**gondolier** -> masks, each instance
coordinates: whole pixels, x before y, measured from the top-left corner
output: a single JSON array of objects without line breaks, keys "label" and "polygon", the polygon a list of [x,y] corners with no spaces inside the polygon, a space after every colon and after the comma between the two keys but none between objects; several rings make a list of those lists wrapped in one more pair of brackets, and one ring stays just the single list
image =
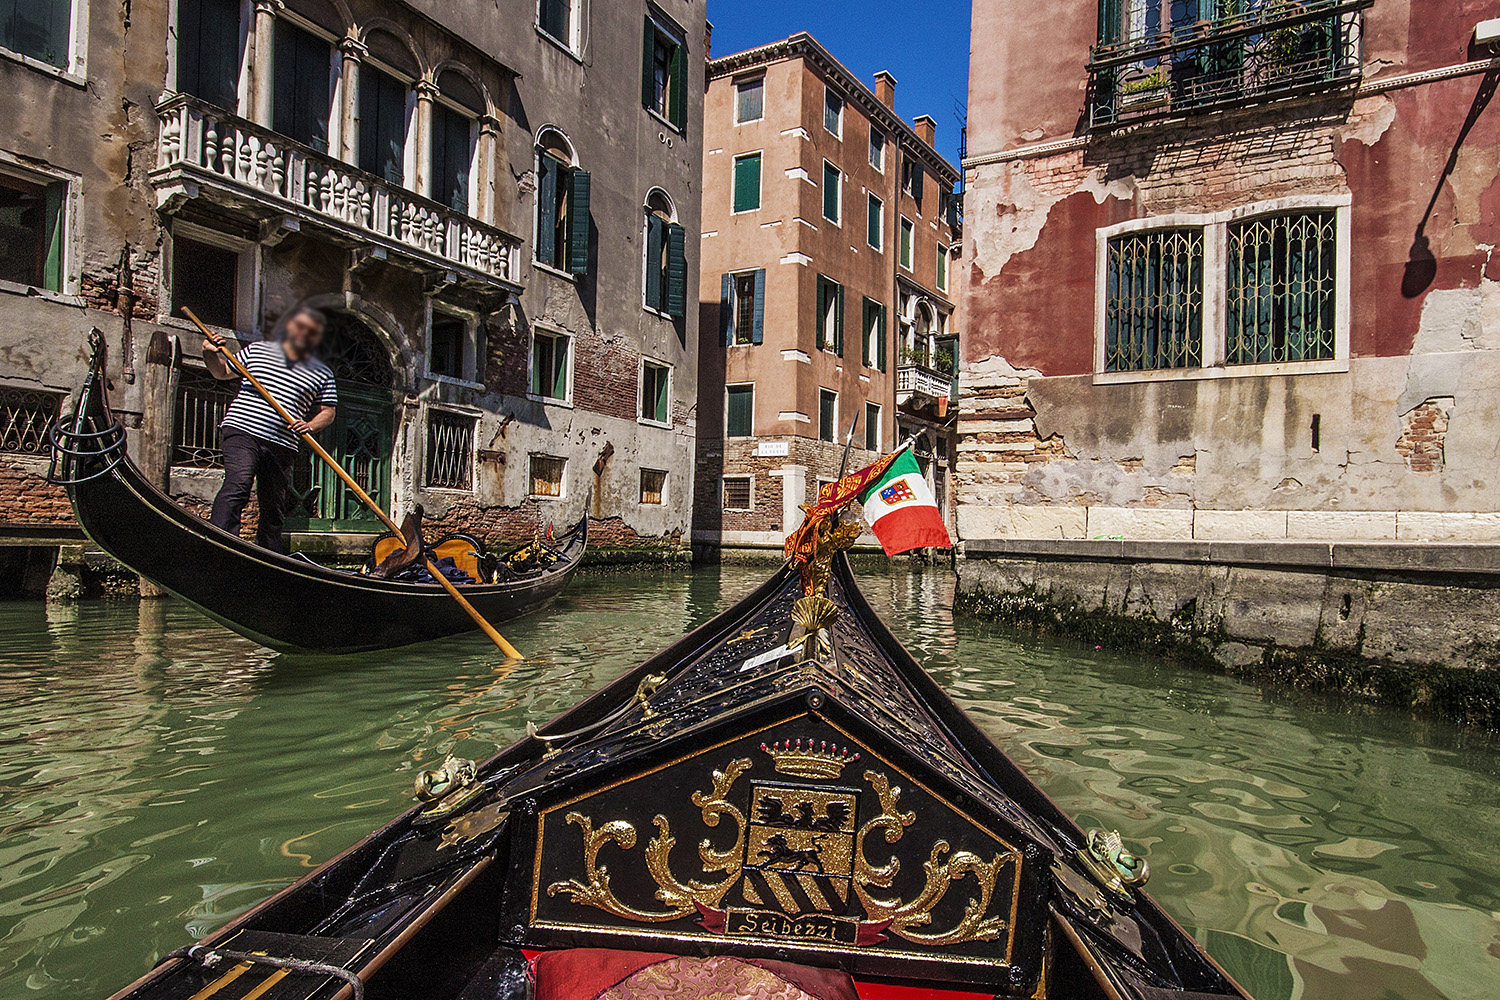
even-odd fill
[{"label": "gondolier", "polygon": [[[235,357],[298,422],[290,427],[264,398],[244,381],[221,422],[225,479],[212,507],[210,523],[237,536],[254,483],[259,509],[256,543],[275,552],[283,552],[282,529],[290,474],[300,443],[298,434],[315,434],[331,424],[336,414],[337,394],[333,371],[313,356],[322,339],[326,319],[321,312],[305,306],[294,309],[283,321],[281,339],[255,342],[241,348]],[[225,337],[212,333],[203,341],[204,359],[209,372],[219,380],[240,378],[219,352],[225,348]]]}]

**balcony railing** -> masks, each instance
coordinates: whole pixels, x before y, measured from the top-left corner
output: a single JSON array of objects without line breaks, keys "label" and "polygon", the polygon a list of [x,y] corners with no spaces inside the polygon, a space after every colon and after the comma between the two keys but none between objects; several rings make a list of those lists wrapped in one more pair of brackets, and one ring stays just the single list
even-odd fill
[{"label": "balcony railing", "polygon": [[243,119],[218,110],[185,95],[174,95],[157,109],[162,118],[157,168],[152,174],[161,207],[198,194],[206,187],[234,202],[246,203],[264,215],[283,214],[310,221],[363,241],[368,241],[433,265],[459,268],[472,274],[512,284],[517,282],[521,241],[514,236]]},{"label": "balcony railing", "polygon": [[[1162,2],[1159,11],[1166,22],[1159,27],[1132,25],[1117,38],[1104,38],[1091,52],[1090,122],[1093,127],[1105,127],[1152,118],[1183,115],[1312,91],[1342,89],[1359,81],[1361,12],[1374,0],[1223,0],[1218,17],[1188,21],[1183,12],[1190,5]],[[1101,0],[1118,12],[1119,0]]]},{"label": "balcony railing", "polygon": [[914,400],[919,403],[927,401],[949,398],[952,391],[953,377],[948,374],[924,365],[907,363],[897,367],[897,384],[896,393],[898,406]]}]

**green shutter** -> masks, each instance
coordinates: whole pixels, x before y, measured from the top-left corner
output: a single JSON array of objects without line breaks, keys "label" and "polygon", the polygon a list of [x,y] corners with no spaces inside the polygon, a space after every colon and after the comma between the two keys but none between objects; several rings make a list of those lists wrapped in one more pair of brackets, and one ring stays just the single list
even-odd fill
[{"label": "green shutter", "polygon": [[925,172],[921,163],[914,161],[912,165],[912,178],[911,189],[913,199],[919,204],[923,201],[924,178]]},{"label": "green shutter", "polygon": [[833,289],[835,298],[834,304],[835,314],[835,324],[834,347],[835,354],[842,358],[844,351],[844,286],[836,284]]},{"label": "green shutter", "polygon": [[568,179],[570,194],[567,269],[571,274],[582,275],[588,273],[589,255],[589,234],[590,174],[586,171],[574,169]]},{"label": "green shutter", "polygon": [[734,182],[733,211],[738,212],[754,210],[760,208],[761,154],[757,153],[737,158],[734,163]]},{"label": "green shutter", "polygon": [[878,321],[876,365],[881,372],[886,371],[887,361],[887,330],[887,310],[885,304],[881,303],[878,307]]},{"label": "green shutter", "polygon": [[881,222],[881,203],[871,194],[868,203],[867,226],[867,244],[878,249],[882,247],[883,237]]},{"label": "green shutter", "polygon": [[58,182],[47,185],[45,192],[43,286],[52,291],[63,291],[63,270],[65,235],[65,206],[67,187],[66,183]]},{"label": "green shutter", "polygon": [[654,309],[662,309],[662,258],[665,222],[656,215],[649,215],[647,219],[645,277],[645,302],[648,307]]},{"label": "green shutter", "polygon": [[732,346],[734,342],[734,310],[733,293],[734,275],[725,273],[721,277],[721,295],[719,319],[720,323],[721,341],[724,347]]},{"label": "green shutter", "polygon": [[677,128],[685,130],[686,124],[685,102],[686,82],[685,45],[677,44],[674,48],[672,59],[669,100],[669,119]]},{"label": "green shutter", "polygon": [[549,265],[556,265],[557,189],[559,178],[559,162],[545,153],[539,156],[537,202],[536,259]]},{"label": "green shutter", "polygon": [[666,226],[667,279],[666,298],[666,313],[676,319],[685,318],[687,274],[685,255],[685,229],[680,225],[674,223]]},{"label": "green shutter", "polygon": [[551,342],[549,338],[534,334],[533,338],[531,363],[532,367],[532,376],[531,393],[536,396],[544,396],[550,370],[550,348]]},{"label": "green shutter", "polygon": [[567,366],[569,338],[562,336],[557,336],[553,341],[552,359],[553,369],[553,388],[552,397],[558,399],[567,399]]},{"label": "green shutter", "polygon": [[641,93],[643,108],[653,108],[655,103],[654,67],[656,30],[653,20],[647,15],[644,22],[642,71],[642,88]]},{"label": "green shutter", "polygon": [[836,222],[840,221],[840,171],[831,164],[825,163],[823,182],[823,214],[825,219]]},{"label": "green shutter", "polygon": [[871,366],[872,360],[871,348],[874,331],[873,327],[875,303],[865,297],[862,306],[861,343],[862,347],[862,364],[867,367]]},{"label": "green shutter", "polygon": [[660,368],[656,370],[656,382],[655,419],[659,422],[665,423],[668,419],[669,397],[668,399],[669,379],[668,369]]},{"label": "green shutter", "polygon": [[1118,42],[1123,20],[1121,11],[1120,0],[1099,0],[1099,11],[1098,38],[1099,44],[1113,44]]},{"label": "green shutter", "polygon": [[828,288],[827,281],[820,276],[817,281],[816,308],[816,332],[815,345],[818,350],[824,349],[826,342],[826,315]]},{"label": "green shutter", "polygon": [[757,269],[754,274],[754,289],[752,339],[752,344],[761,344],[763,340],[765,289],[766,273],[764,269]]}]

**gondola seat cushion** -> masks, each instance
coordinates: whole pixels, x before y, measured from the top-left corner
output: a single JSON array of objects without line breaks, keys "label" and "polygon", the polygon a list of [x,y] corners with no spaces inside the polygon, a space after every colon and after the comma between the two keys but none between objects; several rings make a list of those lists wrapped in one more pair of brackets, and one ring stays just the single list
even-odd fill
[{"label": "gondola seat cushion", "polygon": [[541,953],[532,960],[535,1000],[777,1000],[858,1000],[853,981],[843,972],[771,961],[745,960],[724,956],[698,957],[604,949],[571,949]]}]

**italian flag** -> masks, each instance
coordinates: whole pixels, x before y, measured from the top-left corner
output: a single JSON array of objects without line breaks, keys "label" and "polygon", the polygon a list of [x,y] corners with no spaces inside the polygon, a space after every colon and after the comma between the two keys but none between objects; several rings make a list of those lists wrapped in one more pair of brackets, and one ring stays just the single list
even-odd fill
[{"label": "italian flag", "polygon": [[882,544],[886,555],[891,556],[922,547],[951,547],[951,541],[936,503],[913,454],[908,449],[896,454],[880,478],[858,495],[866,520]]}]

